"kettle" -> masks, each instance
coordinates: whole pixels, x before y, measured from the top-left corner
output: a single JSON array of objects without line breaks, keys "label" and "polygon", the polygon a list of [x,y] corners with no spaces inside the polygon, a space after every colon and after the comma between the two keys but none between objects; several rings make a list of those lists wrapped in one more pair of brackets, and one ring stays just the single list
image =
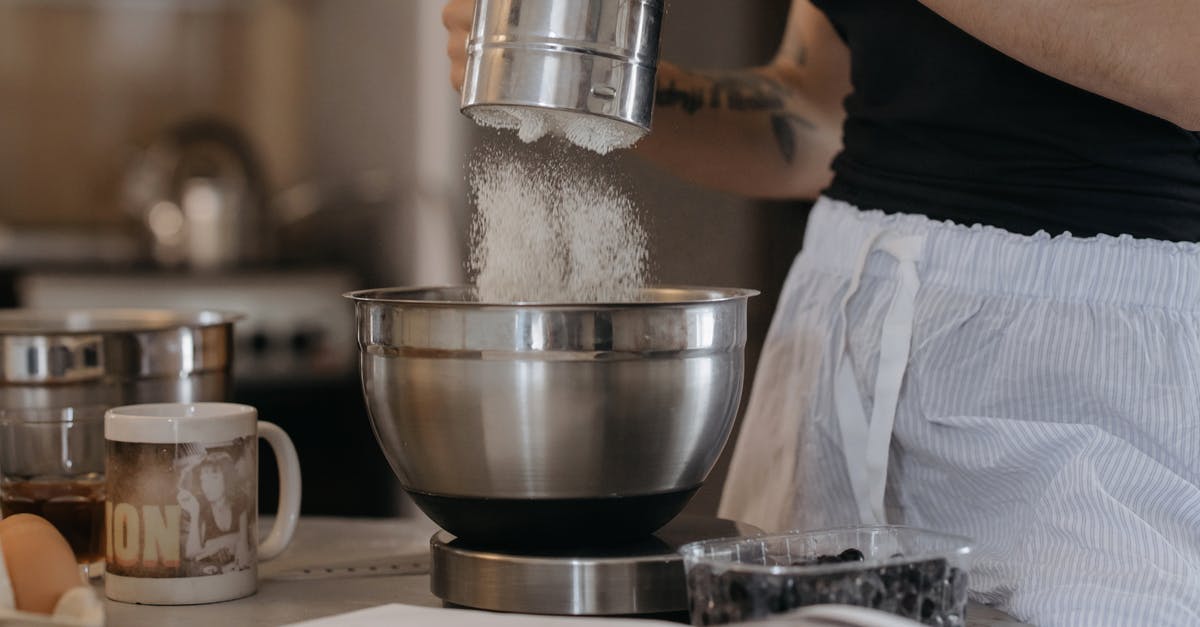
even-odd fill
[{"label": "kettle", "polygon": [[267,192],[262,167],[250,141],[237,127],[220,119],[203,118],[183,122],[170,128],[137,157],[126,173],[123,192],[125,208],[142,222],[150,237],[153,258],[158,265],[202,271],[218,270],[270,261],[273,250]]}]

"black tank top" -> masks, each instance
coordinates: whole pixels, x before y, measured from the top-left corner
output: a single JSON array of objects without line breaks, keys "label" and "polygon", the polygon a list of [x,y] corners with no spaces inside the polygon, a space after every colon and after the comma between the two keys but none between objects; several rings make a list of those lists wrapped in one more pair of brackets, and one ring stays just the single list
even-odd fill
[{"label": "black tank top", "polygon": [[843,151],[832,164],[836,177],[826,194],[868,209],[921,214],[966,224],[984,223],[1027,235],[1040,230],[1086,236],[1102,233],[1182,241],[1200,241],[1200,135],[1040,73],[974,39],[915,0],[815,0],[851,49],[853,93],[847,98]]}]

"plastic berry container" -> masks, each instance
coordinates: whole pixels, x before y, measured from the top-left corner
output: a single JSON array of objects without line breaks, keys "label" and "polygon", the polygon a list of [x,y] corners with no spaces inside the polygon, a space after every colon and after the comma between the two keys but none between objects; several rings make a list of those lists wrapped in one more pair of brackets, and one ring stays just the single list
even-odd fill
[{"label": "plastic berry container", "polygon": [[710,625],[760,619],[804,606],[829,603],[867,607],[906,617],[927,625],[958,627],[964,626],[972,545],[967,538],[909,527],[881,525],[700,541],[680,547],[686,574],[690,617],[693,625]]}]

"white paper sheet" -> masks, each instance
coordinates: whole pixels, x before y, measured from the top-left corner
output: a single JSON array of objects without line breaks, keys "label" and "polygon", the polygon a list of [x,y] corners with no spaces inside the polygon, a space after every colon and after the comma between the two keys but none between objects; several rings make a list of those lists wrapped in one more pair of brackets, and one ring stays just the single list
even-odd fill
[{"label": "white paper sheet", "polygon": [[416,625],[434,627],[678,627],[677,623],[659,621],[630,619],[540,616],[524,614],[508,614],[471,610],[421,607],[398,604],[389,604],[348,613],[294,624],[284,627],[395,627],[399,625]]}]

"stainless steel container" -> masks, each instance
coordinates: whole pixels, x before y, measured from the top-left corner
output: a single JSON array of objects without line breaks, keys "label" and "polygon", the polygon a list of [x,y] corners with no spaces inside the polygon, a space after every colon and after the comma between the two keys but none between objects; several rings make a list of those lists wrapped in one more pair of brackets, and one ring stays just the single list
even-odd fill
[{"label": "stainless steel container", "polygon": [[645,290],[638,302],[606,304],[484,304],[472,301],[466,288],[375,289],[347,294],[356,301],[363,387],[375,433],[401,484],[430,517],[458,537],[474,541],[555,543],[561,540],[616,540],[649,534],[676,515],[707,476],[730,434],[742,390],[747,299],[756,292],[741,289],[659,288]]},{"label": "stainless steel container", "polygon": [[233,352],[233,324],[240,316],[216,311],[187,312],[160,310],[75,310],[65,311],[18,309],[0,311],[0,409],[33,408],[107,407],[143,402],[226,400],[231,389],[230,374]]},{"label": "stainless steel container", "polygon": [[654,96],[663,0],[476,0],[473,29],[468,42],[466,73],[462,93],[462,109],[470,115],[470,108],[495,105],[517,105],[569,111],[602,116],[649,130]]}]

